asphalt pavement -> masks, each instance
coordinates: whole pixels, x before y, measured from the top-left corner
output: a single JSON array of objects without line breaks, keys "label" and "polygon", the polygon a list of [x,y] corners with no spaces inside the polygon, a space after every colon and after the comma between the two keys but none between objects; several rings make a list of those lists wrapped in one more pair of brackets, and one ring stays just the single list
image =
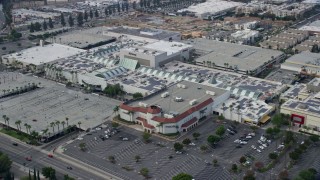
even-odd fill
[{"label": "asphalt pavement", "polygon": [[[44,167],[52,166],[56,170],[56,174],[58,179],[63,179],[64,174],[67,174],[72,177],[78,179],[93,180],[97,180],[104,179],[95,173],[84,169],[87,169],[87,167],[80,168],[72,165],[73,164],[61,160],[55,156],[55,153],[53,158],[48,157],[46,151],[35,148],[26,144],[21,143],[17,140],[14,140],[2,134],[0,136],[1,147],[0,145],[0,150],[8,155],[13,162],[18,166],[22,167],[21,171],[22,170],[26,170],[35,168],[40,170]],[[27,161],[25,157],[32,157],[32,161]],[[19,146],[14,146],[12,143],[17,142]],[[72,170],[66,169],[71,165]]]}]

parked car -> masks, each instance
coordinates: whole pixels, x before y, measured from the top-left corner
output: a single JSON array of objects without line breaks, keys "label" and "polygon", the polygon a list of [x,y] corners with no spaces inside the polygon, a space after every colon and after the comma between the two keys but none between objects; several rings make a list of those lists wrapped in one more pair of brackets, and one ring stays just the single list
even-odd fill
[{"label": "parked car", "polygon": [[263,150],[265,148],[263,146],[259,146],[259,148]]},{"label": "parked car", "polygon": [[53,158],[53,155],[52,154],[48,154],[48,157]]},{"label": "parked car", "polygon": [[257,149],[257,152],[261,153],[261,150],[259,149]]},{"label": "parked car", "polygon": [[96,130],[101,130],[101,127],[97,127]]},{"label": "parked car", "polygon": [[242,148],[242,146],[241,145],[237,145],[236,148]]},{"label": "parked car", "polygon": [[236,143],[240,143],[240,141],[241,140],[237,139],[233,142]]},{"label": "parked car", "polygon": [[28,161],[32,161],[32,159],[33,158],[29,157],[24,158]]},{"label": "parked car", "polygon": [[195,143],[191,143],[188,145],[192,146],[196,146],[196,144]]},{"label": "parked car", "polygon": [[18,143],[14,142],[13,141],[12,145],[17,146],[18,146]]},{"label": "parked car", "polygon": [[263,147],[267,147],[267,144],[262,144]]},{"label": "parked car", "polygon": [[247,144],[247,142],[245,141],[240,141],[240,144]]},{"label": "parked car", "polygon": [[176,154],[182,154],[182,152],[180,151],[176,151]]},{"label": "parked car", "polygon": [[246,139],[252,139],[252,136],[248,136],[250,135],[246,136]]},{"label": "parked car", "polygon": [[125,137],[126,138],[121,139],[124,141],[128,141],[129,139]]},{"label": "parked car", "polygon": [[250,147],[255,150],[256,150],[256,147],[253,145]]}]

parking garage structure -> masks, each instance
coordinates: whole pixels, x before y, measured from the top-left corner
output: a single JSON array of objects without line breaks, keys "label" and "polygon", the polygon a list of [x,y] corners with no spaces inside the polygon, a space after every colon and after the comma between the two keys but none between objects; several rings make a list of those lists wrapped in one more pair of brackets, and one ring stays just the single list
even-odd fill
[{"label": "parking garage structure", "polygon": [[142,99],[127,102],[120,105],[119,115],[121,119],[139,124],[141,125],[143,130],[150,133],[154,133],[169,134],[188,131],[197,126],[200,121],[213,114],[213,109],[229,98],[230,92],[225,90],[186,81],[181,81],[163,90],[148,96]]}]

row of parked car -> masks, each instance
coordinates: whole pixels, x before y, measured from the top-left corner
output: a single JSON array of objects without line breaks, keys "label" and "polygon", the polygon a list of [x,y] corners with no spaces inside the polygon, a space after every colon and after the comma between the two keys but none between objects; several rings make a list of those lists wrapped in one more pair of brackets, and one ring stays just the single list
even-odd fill
[{"label": "row of parked car", "polygon": [[257,146],[253,145],[250,147],[260,153],[263,151],[261,150],[263,150],[269,146],[271,142],[271,140],[266,139],[266,136],[265,138],[263,134],[257,142]]},{"label": "row of parked car", "polygon": [[239,144],[241,144],[236,146],[237,148],[241,148],[241,145],[243,145],[247,144],[247,140],[248,141],[254,137],[255,135],[255,133],[247,133],[249,134],[244,134],[241,136],[240,137],[240,138],[235,140],[234,142]]}]

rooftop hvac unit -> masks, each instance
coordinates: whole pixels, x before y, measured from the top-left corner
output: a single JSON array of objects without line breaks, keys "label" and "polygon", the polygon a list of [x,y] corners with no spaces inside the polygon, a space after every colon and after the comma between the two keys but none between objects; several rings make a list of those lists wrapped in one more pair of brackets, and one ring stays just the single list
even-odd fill
[{"label": "rooftop hvac unit", "polygon": [[171,114],[164,114],[164,117],[167,118],[172,118],[175,117]]},{"label": "rooftop hvac unit", "polygon": [[189,103],[190,105],[194,105],[197,104],[197,100],[195,99],[191,100]]},{"label": "rooftop hvac unit", "polygon": [[161,96],[163,98],[165,98],[169,96],[169,92],[164,92],[166,93],[162,93]]},{"label": "rooftop hvac unit", "polygon": [[143,107],[147,107],[148,105],[148,104],[141,102],[139,102],[139,106]]},{"label": "rooftop hvac unit", "polygon": [[215,94],[216,93],[212,91],[208,91],[207,89],[206,94],[214,96]]},{"label": "rooftop hvac unit", "polygon": [[182,84],[177,84],[177,87],[180,88],[186,89],[186,85]]}]

